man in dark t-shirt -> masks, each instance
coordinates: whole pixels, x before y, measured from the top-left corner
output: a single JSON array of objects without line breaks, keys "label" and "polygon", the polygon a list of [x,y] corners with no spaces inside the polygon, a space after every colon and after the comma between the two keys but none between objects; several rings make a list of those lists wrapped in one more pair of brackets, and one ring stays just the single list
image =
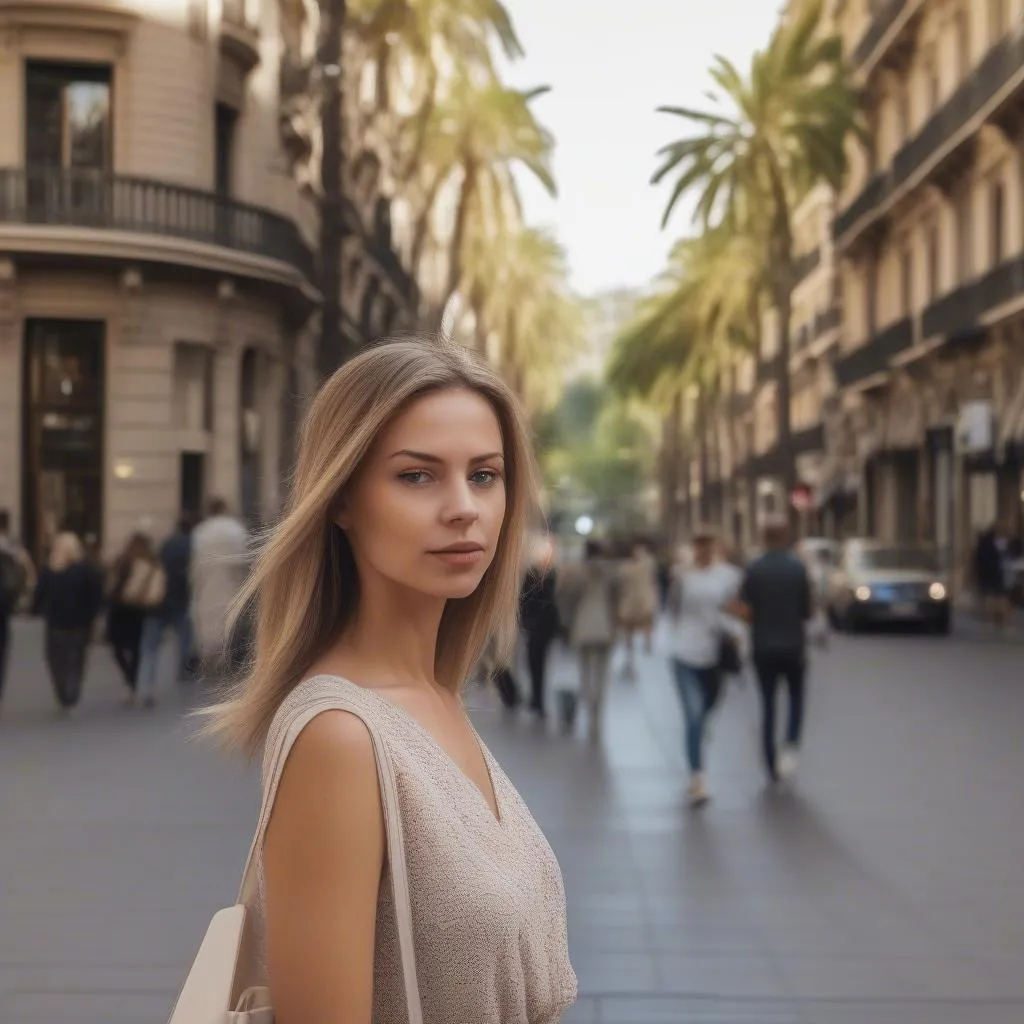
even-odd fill
[{"label": "man in dark t-shirt", "polygon": [[[748,567],[740,592],[740,601],[750,625],[752,654],[763,702],[763,753],[768,777],[774,782],[794,771],[796,750],[800,742],[803,716],[806,657],[806,625],[813,612],[811,583],[804,563],[791,551],[788,527],[782,522],[769,524],[764,531],[765,553]],[[789,711],[785,747],[781,756],[777,756],[775,714],[776,696],[780,680],[787,687]]]}]

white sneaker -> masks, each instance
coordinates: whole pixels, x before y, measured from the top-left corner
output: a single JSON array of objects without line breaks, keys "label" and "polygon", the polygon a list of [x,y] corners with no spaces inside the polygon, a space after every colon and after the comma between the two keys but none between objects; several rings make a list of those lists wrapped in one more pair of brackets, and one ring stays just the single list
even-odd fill
[{"label": "white sneaker", "polygon": [[707,803],[710,797],[706,785],[703,773],[699,773],[692,776],[688,791],[688,796],[691,807],[699,807]]},{"label": "white sneaker", "polygon": [[792,747],[785,747],[778,756],[778,771],[780,778],[785,779],[791,778],[795,774],[798,763],[797,753]]}]

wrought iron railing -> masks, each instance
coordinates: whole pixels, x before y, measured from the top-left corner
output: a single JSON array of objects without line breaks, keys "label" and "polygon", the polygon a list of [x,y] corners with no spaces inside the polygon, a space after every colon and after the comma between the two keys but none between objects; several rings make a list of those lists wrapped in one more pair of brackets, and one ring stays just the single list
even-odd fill
[{"label": "wrought iron railing", "polygon": [[115,230],[161,236],[209,244],[285,262],[301,272],[309,281],[315,278],[315,258],[292,221],[269,210],[239,202],[225,196],[153,180],[114,175],[100,171],[46,167],[0,168],[0,222]]},{"label": "wrought iron railing", "polygon": [[888,369],[892,358],[913,344],[913,318],[906,317],[897,321],[876,333],[863,345],[837,360],[834,368],[837,384],[841,387],[846,387]]},{"label": "wrought iron railing", "polygon": [[907,5],[908,0],[889,0],[875,16],[871,21],[867,29],[854,49],[852,61],[853,65],[859,67],[869,58]]},{"label": "wrought iron railing", "polygon": [[922,317],[922,335],[926,338],[941,336],[952,339],[973,333],[985,313],[1004,303],[1024,294],[1024,257],[1018,256],[1002,262],[981,277],[942,296],[925,308]]}]

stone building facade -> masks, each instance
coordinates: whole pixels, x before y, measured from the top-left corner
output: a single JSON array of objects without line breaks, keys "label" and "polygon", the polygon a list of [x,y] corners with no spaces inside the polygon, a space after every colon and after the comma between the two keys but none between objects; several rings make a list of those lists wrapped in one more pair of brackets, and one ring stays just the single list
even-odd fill
[{"label": "stone building facade", "polygon": [[1024,459],[1024,2],[1020,0],[893,0],[883,5],[847,0],[838,18],[863,93],[868,145],[850,144],[851,170],[832,231],[841,261],[843,338],[834,369],[841,396],[832,432],[859,485],[858,530],[891,540],[935,542],[954,566],[962,566],[975,534],[1000,516],[1020,528]]},{"label": "stone building facade", "polygon": [[[22,538],[38,553],[62,524],[95,536],[108,555],[143,521],[160,536],[183,508],[196,511],[217,494],[253,523],[268,520],[278,511],[294,427],[303,399],[316,387],[318,198],[315,178],[297,173],[316,153],[286,128],[291,114],[286,41],[273,0],[0,0],[0,506],[10,509]],[[353,258],[362,258],[343,295],[348,329],[355,341],[415,318],[415,290],[391,248],[387,203],[373,180],[346,201]]]}]

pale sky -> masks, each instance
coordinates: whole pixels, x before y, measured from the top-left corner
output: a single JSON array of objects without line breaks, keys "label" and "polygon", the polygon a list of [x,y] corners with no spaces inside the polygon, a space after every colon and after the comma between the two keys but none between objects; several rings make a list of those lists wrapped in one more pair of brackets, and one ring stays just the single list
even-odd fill
[{"label": "pale sky", "polygon": [[621,285],[646,285],[662,268],[672,241],[690,231],[689,209],[681,204],[664,233],[659,226],[671,185],[649,186],[659,146],[689,133],[686,120],[654,112],[659,105],[710,107],[703,94],[712,85],[707,74],[713,55],[720,52],[744,67],[752,53],[766,43],[781,8],[777,0],[506,0],[527,55],[507,69],[507,80],[515,86],[550,85],[553,91],[535,101],[536,116],[556,135],[555,171],[560,195],[552,201],[532,179],[522,181],[528,221],[553,228],[568,251],[574,288],[585,294]]}]

